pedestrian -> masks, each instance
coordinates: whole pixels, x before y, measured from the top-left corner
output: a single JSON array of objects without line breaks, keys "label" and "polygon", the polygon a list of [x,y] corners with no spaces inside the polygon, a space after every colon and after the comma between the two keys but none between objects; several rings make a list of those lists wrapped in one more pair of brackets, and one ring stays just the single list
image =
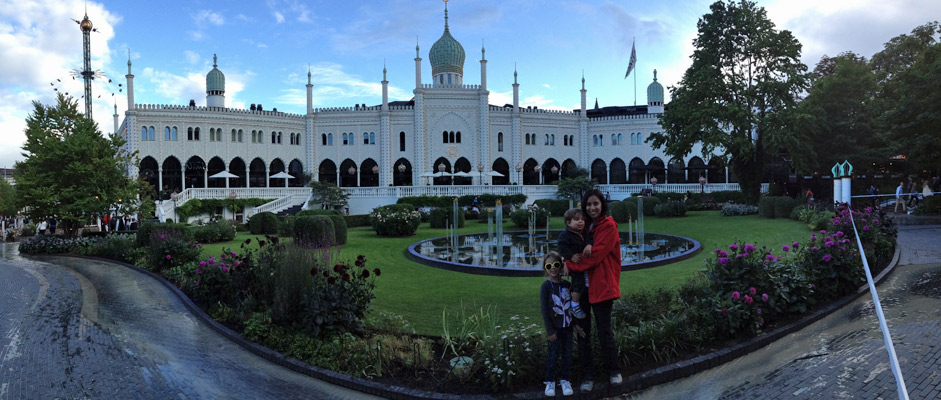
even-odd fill
[{"label": "pedestrian", "polygon": [[871,197],[872,205],[873,208],[878,208],[878,189],[874,186],[876,185],[870,185],[869,191],[868,192]]},{"label": "pedestrian", "polygon": [[570,260],[565,261],[567,271],[585,271],[588,284],[588,290],[584,299],[589,305],[585,311],[587,315],[585,319],[578,320],[577,325],[584,333],[584,337],[579,333],[578,344],[578,352],[582,370],[582,383],[579,389],[583,392],[590,392],[593,388],[593,365],[591,343],[591,320],[593,314],[607,374],[611,385],[620,385],[623,381],[617,355],[617,346],[614,339],[612,324],[612,314],[613,302],[620,297],[621,248],[617,224],[608,214],[608,204],[604,199],[604,195],[599,189],[592,189],[583,196],[581,206],[588,225],[588,231],[593,237],[592,255],[584,258],[580,264]]},{"label": "pedestrian", "polygon": [[547,278],[541,286],[540,293],[541,312],[545,328],[548,345],[548,351],[545,368],[545,396],[553,398],[556,394],[556,362],[561,357],[561,363],[558,375],[561,388],[564,396],[570,396],[574,394],[570,381],[570,371],[572,359],[573,335],[573,321],[570,312],[570,294],[571,284],[567,281],[562,279],[562,257],[556,251],[550,251],[543,257],[544,272]]},{"label": "pedestrian", "polygon": [[903,200],[902,196],[904,192],[904,182],[900,182],[896,190],[895,194],[896,198],[894,212],[897,213],[900,205],[902,206],[902,211],[905,212],[907,211],[907,206]]}]

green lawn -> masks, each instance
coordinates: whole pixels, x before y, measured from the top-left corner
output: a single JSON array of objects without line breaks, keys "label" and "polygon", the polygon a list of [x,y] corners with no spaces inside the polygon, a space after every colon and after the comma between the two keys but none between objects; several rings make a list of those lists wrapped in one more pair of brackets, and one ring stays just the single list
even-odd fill
[{"label": "green lawn", "polygon": [[[467,309],[495,305],[502,319],[507,320],[515,314],[539,318],[538,290],[543,278],[513,278],[476,275],[447,271],[418,264],[408,259],[406,255],[408,245],[420,240],[444,235],[444,229],[432,229],[424,222],[415,236],[406,238],[378,238],[372,229],[367,227],[349,229],[349,243],[342,248],[340,258],[352,259],[361,254],[366,256],[368,268],[381,268],[382,275],[377,279],[373,309],[390,312],[404,316],[420,334],[440,335],[442,309],[459,310],[463,304]],[[651,217],[645,218],[645,231],[685,236],[701,241],[703,252],[687,260],[664,266],[621,273],[621,293],[663,286],[676,287],[704,267],[704,259],[711,256],[716,247],[724,247],[737,240],[776,248],[794,241],[804,241],[811,235],[805,224],[790,220],[766,220],[757,216],[721,217],[717,211],[689,212],[685,218],[670,219]],[[223,247],[237,248],[246,238],[255,237],[241,232],[234,242],[205,245],[202,252],[205,256],[218,254]],[[468,220],[461,233],[487,232],[487,225]],[[563,225],[561,217],[550,220],[550,229],[561,229]],[[504,225],[504,230],[518,230],[509,222]]]}]

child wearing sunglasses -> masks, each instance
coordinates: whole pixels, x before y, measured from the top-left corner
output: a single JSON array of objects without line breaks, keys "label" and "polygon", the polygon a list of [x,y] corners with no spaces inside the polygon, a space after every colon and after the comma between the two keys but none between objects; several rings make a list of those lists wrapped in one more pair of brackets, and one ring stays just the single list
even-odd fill
[{"label": "child wearing sunglasses", "polygon": [[574,393],[570,381],[569,374],[572,360],[573,340],[573,322],[569,311],[570,307],[570,296],[571,284],[561,278],[562,272],[562,258],[560,254],[554,251],[549,251],[543,258],[544,269],[547,279],[541,286],[540,295],[541,309],[548,340],[548,354],[546,362],[545,383],[545,396],[554,397],[556,393],[555,370],[556,361],[561,356],[561,364],[559,374],[560,379],[559,383],[564,396],[569,396]]}]

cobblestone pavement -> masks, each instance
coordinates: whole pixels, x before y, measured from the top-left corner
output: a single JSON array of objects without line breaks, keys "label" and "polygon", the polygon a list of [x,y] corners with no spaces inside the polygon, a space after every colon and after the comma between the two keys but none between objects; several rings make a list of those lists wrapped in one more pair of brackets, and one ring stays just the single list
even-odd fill
[{"label": "cobblestone pavement", "polygon": [[276,365],[243,349],[202,324],[167,289],[151,278],[124,267],[84,259],[50,258],[47,263],[19,257],[13,245],[4,244],[0,256],[0,399],[343,399],[361,399],[369,396],[329,384]]},{"label": "cobblestone pavement", "polygon": [[[897,399],[898,393],[871,298],[868,293],[852,303],[802,330],[787,336],[764,348],[726,364],[689,377],[627,396],[632,399]],[[938,339],[941,329],[941,226],[904,226],[899,229],[900,266],[877,288],[909,395],[911,399],[941,399],[941,343]]]}]

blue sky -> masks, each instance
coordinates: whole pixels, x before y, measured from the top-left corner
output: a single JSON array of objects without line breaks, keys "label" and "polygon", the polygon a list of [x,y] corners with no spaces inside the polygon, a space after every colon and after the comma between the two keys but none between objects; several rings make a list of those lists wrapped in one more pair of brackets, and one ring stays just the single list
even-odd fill
[{"label": "blue sky", "polygon": [[[162,104],[205,104],[205,76],[212,67],[213,54],[219,54],[219,67],[226,75],[226,104],[243,109],[254,103],[288,112],[303,113],[307,70],[313,74],[315,108],[381,103],[382,65],[387,67],[391,101],[412,98],[416,40],[421,49],[423,81],[430,82],[429,48],[442,34],[444,4],[441,0],[331,1],[324,0],[180,1],[88,1],[88,16],[99,31],[92,34],[92,68],[106,72],[115,82],[95,85],[94,117],[105,134],[113,131],[113,98],[122,117],[127,103],[123,92],[110,96],[127,72],[128,51],[133,64],[136,103]],[[511,102],[514,64],[518,70],[522,104],[557,109],[577,109],[583,70],[591,107],[596,97],[601,106],[635,104],[634,73],[637,77],[636,102],[646,102],[646,88],[657,68],[659,81],[668,87],[677,83],[688,66],[698,19],[709,10],[710,0],[628,1],[452,0],[448,3],[451,33],[465,48],[464,84],[479,84],[481,43],[485,44],[491,105]],[[11,167],[21,156],[26,116],[32,111],[31,101],[53,102],[53,86],[77,95],[81,92],[81,82],[71,80],[69,70],[81,68],[82,37],[75,21],[84,15],[86,4],[83,0],[0,0],[0,167]],[[941,3],[936,0],[859,1],[773,0],[759,1],[779,29],[790,29],[804,46],[803,59],[811,69],[822,56],[851,50],[868,57],[879,50],[887,40],[941,15]],[[630,79],[624,79],[633,40],[637,40],[637,66]]]}]

